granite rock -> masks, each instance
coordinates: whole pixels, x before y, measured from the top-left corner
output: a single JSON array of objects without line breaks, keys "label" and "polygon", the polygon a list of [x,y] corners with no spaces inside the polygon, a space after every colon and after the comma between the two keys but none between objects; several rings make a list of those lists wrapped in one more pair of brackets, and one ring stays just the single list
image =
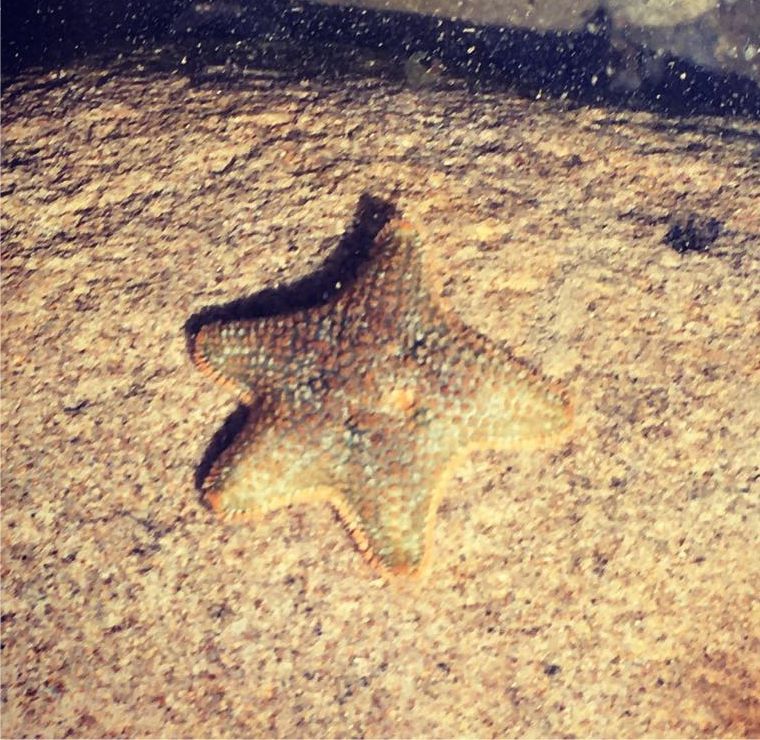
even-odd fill
[{"label": "granite rock", "polygon": [[[461,83],[410,90],[393,81],[354,74],[340,80],[249,70],[246,75],[201,80],[152,67],[153,49],[135,58],[67,67],[64,78],[32,70],[3,86],[2,450],[2,736],[153,737],[520,736],[757,737],[760,730],[756,557],[760,388],[756,346],[760,328],[760,222],[755,123],[703,115],[685,118],[521,98],[503,91],[473,94]],[[441,502],[431,576],[411,591],[376,578],[326,506],[285,508],[251,524],[224,523],[201,505],[194,478],[205,448],[236,402],[204,381],[188,359],[183,323],[200,309],[308,275],[333,251],[366,192],[391,200],[422,230],[426,268],[462,318],[562,384],[574,400],[577,426],[561,449],[477,455],[462,466]]]}]

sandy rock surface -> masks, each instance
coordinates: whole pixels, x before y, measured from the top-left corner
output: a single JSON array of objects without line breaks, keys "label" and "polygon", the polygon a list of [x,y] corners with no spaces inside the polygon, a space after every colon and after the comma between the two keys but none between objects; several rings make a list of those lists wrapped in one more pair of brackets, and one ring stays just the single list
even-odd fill
[{"label": "sandy rock surface", "polygon": [[[648,113],[581,108],[447,87],[412,91],[383,80],[288,80],[263,72],[233,84],[193,84],[180,75],[81,67],[61,79],[29,74],[3,87],[2,406],[3,735],[402,736],[756,736],[760,732],[756,542],[760,413],[760,139],[753,123],[716,118],[664,119]],[[467,322],[498,339],[568,389],[576,408],[575,431],[560,448],[475,456],[461,471],[438,513],[435,562],[426,582],[386,584],[366,565],[328,507],[281,510],[254,524],[222,524],[200,504],[194,474],[211,437],[238,402],[195,370],[187,356],[182,325],[194,311],[305,275],[318,266],[347,228],[363,192],[390,199],[422,229],[429,274]]]}]

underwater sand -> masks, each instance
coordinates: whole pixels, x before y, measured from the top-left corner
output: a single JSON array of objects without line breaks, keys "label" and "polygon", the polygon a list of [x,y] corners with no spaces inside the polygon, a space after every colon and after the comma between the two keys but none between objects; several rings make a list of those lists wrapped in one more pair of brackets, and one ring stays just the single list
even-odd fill
[{"label": "underwater sand", "polygon": [[[444,84],[415,91],[386,79],[293,80],[262,72],[233,85],[156,72],[73,67],[65,79],[31,72],[6,85],[3,94],[2,548],[3,736],[756,736],[760,733],[757,518],[760,421],[760,141],[755,123],[715,118],[666,119],[649,113],[585,108]],[[194,311],[305,275],[318,266],[347,228],[364,192],[390,199],[421,228],[431,278],[467,321],[567,388],[576,406],[575,430],[558,448],[477,455],[461,469],[438,513],[435,559],[426,582],[388,585],[367,565],[328,506],[279,510],[258,523],[224,524],[201,505],[193,476],[205,448],[238,401],[197,372],[187,355],[182,325]],[[707,237],[703,249],[677,251],[691,219]]]}]

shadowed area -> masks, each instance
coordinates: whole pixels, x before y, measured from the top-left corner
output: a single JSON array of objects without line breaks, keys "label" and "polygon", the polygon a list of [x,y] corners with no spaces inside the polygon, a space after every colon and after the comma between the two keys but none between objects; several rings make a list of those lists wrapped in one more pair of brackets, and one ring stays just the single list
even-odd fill
[{"label": "shadowed area", "polygon": [[352,282],[361,263],[367,259],[369,248],[378,232],[396,213],[395,206],[389,202],[365,193],[360,198],[352,224],[334,250],[317,270],[290,284],[258,291],[249,296],[234,300],[222,305],[206,307],[193,314],[184,325],[191,353],[193,339],[203,326],[216,322],[260,318],[293,312],[326,303],[337,291],[336,285],[347,285]]}]

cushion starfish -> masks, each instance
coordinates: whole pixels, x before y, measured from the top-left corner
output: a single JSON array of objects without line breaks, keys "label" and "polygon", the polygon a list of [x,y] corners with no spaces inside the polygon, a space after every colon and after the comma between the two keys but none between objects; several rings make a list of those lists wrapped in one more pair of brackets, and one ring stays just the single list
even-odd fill
[{"label": "cushion starfish", "polygon": [[564,394],[512,357],[507,348],[472,329],[441,304],[424,279],[417,231],[393,212],[375,236],[359,229],[350,241],[348,278],[330,278],[329,289],[310,300],[283,299],[276,290],[256,295],[244,318],[237,304],[234,318],[217,313],[188,327],[192,355],[196,364],[219,382],[234,389],[251,409],[245,424],[231,445],[217,457],[202,483],[203,496],[213,509],[227,515],[260,515],[279,507],[303,502],[326,501],[334,506],[366,559],[384,574],[420,574],[430,562],[436,509],[453,470],[472,449],[502,449],[546,440],[568,427],[571,411]]}]

